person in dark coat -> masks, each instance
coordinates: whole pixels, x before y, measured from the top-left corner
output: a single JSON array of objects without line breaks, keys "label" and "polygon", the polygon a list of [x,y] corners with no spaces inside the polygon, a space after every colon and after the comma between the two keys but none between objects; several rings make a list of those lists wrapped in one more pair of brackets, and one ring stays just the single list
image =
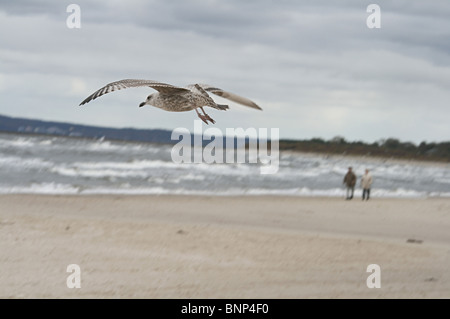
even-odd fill
[{"label": "person in dark coat", "polygon": [[346,185],[346,200],[350,200],[352,199],[354,194],[354,190],[356,183],[357,179],[355,174],[353,173],[352,168],[353,167],[349,167],[348,170],[348,171],[344,178],[343,183],[344,184]]}]

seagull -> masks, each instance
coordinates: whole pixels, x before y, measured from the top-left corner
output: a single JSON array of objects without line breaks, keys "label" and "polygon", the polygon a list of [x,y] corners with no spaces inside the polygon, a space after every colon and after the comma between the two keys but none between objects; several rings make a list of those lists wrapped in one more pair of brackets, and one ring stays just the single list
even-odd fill
[{"label": "seagull", "polygon": [[[232,101],[255,109],[262,110],[256,103],[246,98],[206,84],[192,84],[185,87],[179,87],[157,81],[137,79],[125,79],[119,81],[113,82],[106,85],[93,93],[80,103],[80,106],[85,104],[105,94],[118,90],[135,87],[150,87],[158,91],[148,96],[146,100],[138,105],[141,107],[149,105],[171,112],[181,112],[195,110],[198,116],[204,123],[208,124],[208,121],[214,124],[216,122],[204,111],[203,107],[208,106],[220,110],[226,110],[230,107],[228,105],[216,104],[213,99],[209,96],[208,92],[212,93]],[[198,113],[199,108],[203,114]]]}]

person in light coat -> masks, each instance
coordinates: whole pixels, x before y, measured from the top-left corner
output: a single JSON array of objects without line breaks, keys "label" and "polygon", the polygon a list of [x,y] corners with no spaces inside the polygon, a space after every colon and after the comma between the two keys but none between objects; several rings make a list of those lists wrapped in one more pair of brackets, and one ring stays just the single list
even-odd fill
[{"label": "person in light coat", "polygon": [[371,184],[372,186],[373,180],[372,176],[370,173],[368,169],[366,169],[364,174],[361,179],[361,186],[363,190],[362,196],[362,200],[367,199],[365,200],[369,200],[370,194]]}]

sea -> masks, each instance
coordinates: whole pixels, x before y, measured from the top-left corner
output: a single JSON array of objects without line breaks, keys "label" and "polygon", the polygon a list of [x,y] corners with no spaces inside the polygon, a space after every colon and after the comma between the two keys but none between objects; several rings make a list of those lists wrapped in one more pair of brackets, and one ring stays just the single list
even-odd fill
[{"label": "sea", "polygon": [[359,179],[354,196],[361,195],[359,181],[366,168],[370,170],[374,180],[371,193],[372,198],[409,198],[450,197],[450,163],[432,163],[364,157],[336,156],[290,152],[279,152],[279,170],[274,174],[261,174],[261,163],[177,163],[172,160],[172,145],[168,145],[61,137],[12,134],[0,133],[0,194],[56,194],[79,195],[104,194],[155,195],[170,194],[232,196],[239,195],[258,196],[271,195],[288,196],[345,197],[345,189],[342,182],[349,166],[352,166]]}]

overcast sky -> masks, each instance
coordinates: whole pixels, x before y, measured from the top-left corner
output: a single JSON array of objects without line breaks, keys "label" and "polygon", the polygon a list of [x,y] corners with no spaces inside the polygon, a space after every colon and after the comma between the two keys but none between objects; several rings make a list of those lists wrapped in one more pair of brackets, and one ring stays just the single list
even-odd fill
[{"label": "overcast sky", "polygon": [[[82,107],[77,106],[86,97],[107,83],[126,78],[150,79],[181,86],[194,83],[206,83],[251,98],[263,108],[262,112],[232,103],[228,112],[208,109],[208,114],[218,122],[214,126],[224,130],[228,128],[279,128],[281,138],[306,139],[314,137],[328,139],[340,135],[351,141],[371,142],[391,137],[414,142],[450,141],[450,2],[446,0],[420,1],[347,1],[251,0],[91,1],[0,1],[0,114],[11,116],[106,126],[173,129],[183,127],[192,130],[196,112],[172,113],[151,107],[137,108],[154,89],[148,88],[135,88],[108,94]],[[81,9],[81,29],[67,28],[67,5],[77,3]],[[381,28],[368,29],[366,21],[370,13],[365,11],[372,2],[381,7]],[[215,100],[223,104],[224,100],[214,96]]]}]

